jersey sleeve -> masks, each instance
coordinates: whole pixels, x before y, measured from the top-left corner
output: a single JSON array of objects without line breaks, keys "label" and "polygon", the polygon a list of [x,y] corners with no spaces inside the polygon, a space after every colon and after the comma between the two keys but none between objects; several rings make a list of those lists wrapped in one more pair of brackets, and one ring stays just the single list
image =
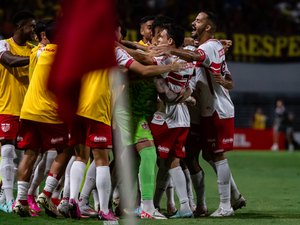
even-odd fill
[{"label": "jersey sleeve", "polygon": [[0,40],[0,60],[1,58],[3,53],[7,51],[10,51],[10,48],[8,42],[5,40]]},{"label": "jersey sleeve", "polygon": [[209,67],[211,63],[212,60],[210,59],[210,55],[213,54],[212,49],[210,49],[208,45],[202,45],[195,51],[200,55],[200,59],[196,64],[197,68],[198,67],[202,65],[206,67]]},{"label": "jersey sleeve", "polygon": [[132,57],[123,49],[119,47],[117,47],[116,50],[116,54],[117,62],[120,67],[124,67],[128,69],[130,66],[134,61],[133,57]]}]

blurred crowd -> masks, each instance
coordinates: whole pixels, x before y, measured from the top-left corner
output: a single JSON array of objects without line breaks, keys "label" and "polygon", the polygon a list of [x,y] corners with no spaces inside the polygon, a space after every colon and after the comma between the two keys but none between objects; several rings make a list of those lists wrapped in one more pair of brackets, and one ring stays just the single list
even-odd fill
[{"label": "blurred crowd", "polygon": [[[197,12],[204,9],[216,12],[221,19],[221,23],[218,30],[229,34],[233,33],[283,35],[300,34],[300,0],[219,0],[188,0],[184,1],[180,0],[116,0],[120,19],[124,21],[128,28],[133,29],[137,29],[139,25],[139,19],[146,15],[151,15],[164,14],[174,18],[187,30],[190,30],[190,25]],[[60,7],[58,3],[62,2],[58,0],[0,0],[0,36],[5,37],[11,36],[13,29],[10,21],[14,13],[22,9],[27,9],[33,11],[37,18],[55,17],[59,11]]]}]

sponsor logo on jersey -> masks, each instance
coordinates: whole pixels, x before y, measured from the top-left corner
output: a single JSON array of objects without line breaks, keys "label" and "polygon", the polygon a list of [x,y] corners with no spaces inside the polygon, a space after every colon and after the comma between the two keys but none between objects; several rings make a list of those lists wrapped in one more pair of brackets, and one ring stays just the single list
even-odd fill
[{"label": "sponsor logo on jersey", "polygon": [[164,152],[167,153],[171,150],[169,148],[165,147],[159,145],[158,147],[158,151],[160,152]]},{"label": "sponsor logo on jersey", "polygon": [[107,142],[107,138],[103,136],[95,136],[94,138],[94,142]]},{"label": "sponsor logo on jersey", "polygon": [[226,138],[228,139],[223,138],[222,142],[225,144],[229,143],[233,143],[233,138]]},{"label": "sponsor logo on jersey", "polygon": [[58,137],[56,138],[51,138],[50,142],[52,143],[50,144],[56,144],[64,141],[64,138],[62,137]]},{"label": "sponsor logo on jersey", "polygon": [[1,130],[4,132],[8,132],[9,131],[11,127],[9,123],[2,123],[1,126]]},{"label": "sponsor logo on jersey", "polygon": [[23,137],[19,136],[17,136],[17,142],[19,142],[23,141]]}]

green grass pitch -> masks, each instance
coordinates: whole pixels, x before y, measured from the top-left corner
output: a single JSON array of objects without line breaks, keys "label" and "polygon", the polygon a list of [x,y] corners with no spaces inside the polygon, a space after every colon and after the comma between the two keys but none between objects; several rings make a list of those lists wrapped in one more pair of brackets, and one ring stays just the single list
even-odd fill
[{"label": "green grass pitch", "polygon": [[[232,151],[227,154],[232,172],[235,180],[241,192],[247,200],[247,207],[237,211],[235,216],[228,218],[208,218],[164,220],[137,220],[137,225],[152,225],[156,224],[167,225],[173,225],[186,224],[191,225],[196,224],[211,225],[215,224],[230,225],[240,224],[245,225],[260,225],[277,224],[296,225],[300,224],[300,152],[289,153],[285,152],[241,151]],[[47,225],[54,224],[58,225],[81,224],[103,224],[103,222],[93,219],[84,220],[60,219],[53,219],[44,214],[35,218],[21,218],[16,215],[10,215],[0,212],[0,225],[31,225],[38,224]],[[206,195],[209,211],[212,212],[218,207],[218,196],[216,182],[216,177],[209,165],[201,160],[201,163],[206,173],[205,184],[206,182]],[[127,224],[125,219],[120,219],[119,224]],[[160,205],[165,208],[165,201]]]}]

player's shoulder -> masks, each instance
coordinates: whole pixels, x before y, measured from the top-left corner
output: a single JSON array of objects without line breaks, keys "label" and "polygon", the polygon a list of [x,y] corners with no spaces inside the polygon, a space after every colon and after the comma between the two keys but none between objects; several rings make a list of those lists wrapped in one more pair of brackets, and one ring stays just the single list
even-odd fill
[{"label": "player's shoulder", "polygon": [[201,48],[215,48],[213,49],[223,48],[223,46],[219,40],[215,39],[210,39],[208,40],[201,45]]},{"label": "player's shoulder", "polygon": [[10,49],[9,48],[9,39],[4,39],[0,40],[0,45],[1,49],[4,48]]}]

